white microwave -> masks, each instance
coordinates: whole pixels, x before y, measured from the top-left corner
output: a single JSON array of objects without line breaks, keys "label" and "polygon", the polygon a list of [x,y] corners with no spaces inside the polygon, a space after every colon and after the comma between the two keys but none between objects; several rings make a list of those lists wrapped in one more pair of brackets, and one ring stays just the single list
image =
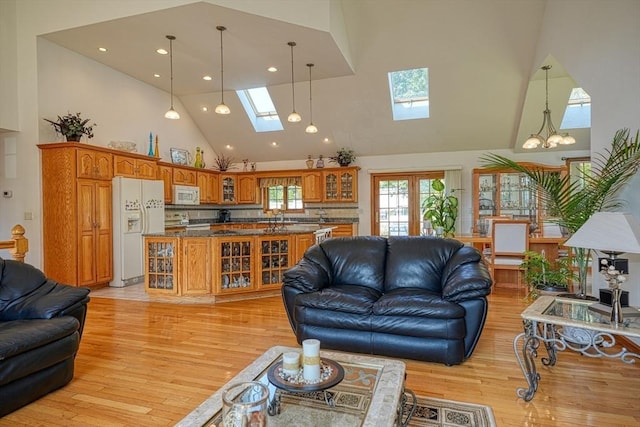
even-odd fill
[{"label": "white microwave", "polygon": [[199,187],[191,186],[177,185],[173,185],[173,204],[182,205],[200,205],[200,194]]}]

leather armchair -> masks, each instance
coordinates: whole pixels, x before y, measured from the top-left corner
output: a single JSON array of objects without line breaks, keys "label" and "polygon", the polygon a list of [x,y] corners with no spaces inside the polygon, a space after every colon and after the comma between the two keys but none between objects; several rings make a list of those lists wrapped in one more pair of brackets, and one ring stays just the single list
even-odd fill
[{"label": "leather armchair", "polygon": [[41,271],[30,265],[0,258],[0,417],[5,415],[23,406],[68,383],[73,377],[75,356],[78,350],[85,320],[89,289],[72,287],[47,279]]},{"label": "leather armchair", "polygon": [[300,262],[284,273],[282,295],[288,318],[299,343],[308,338],[319,339],[323,348],[437,362],[452,365],[461,363],[471,355],[479,339],[487,314],[487,296],[491,290],[492,280],[479,252],[455,240],[430,237],[394,237],[361,236],[357,237],[329,239],[308,249]]}]

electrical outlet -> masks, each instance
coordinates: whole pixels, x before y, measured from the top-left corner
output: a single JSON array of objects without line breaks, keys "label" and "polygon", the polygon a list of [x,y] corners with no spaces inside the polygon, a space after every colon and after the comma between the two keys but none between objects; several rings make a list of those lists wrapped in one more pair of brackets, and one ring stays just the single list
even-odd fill
[{"label": "electrical outlet", "polygon": [[13,195],[12,191],[8,190],[9,191],[3,191],[3,193],[2,194],[4,198],[11,198]]}]

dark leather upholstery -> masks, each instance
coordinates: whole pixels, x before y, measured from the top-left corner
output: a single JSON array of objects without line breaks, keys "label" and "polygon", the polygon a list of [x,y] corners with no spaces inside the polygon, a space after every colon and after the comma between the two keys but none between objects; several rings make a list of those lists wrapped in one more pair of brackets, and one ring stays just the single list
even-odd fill
[{"label": "dark leather upholstery", "polygon": [[329,239],[308,249],[300,262],[284,273],[282,296],[289,320],[299,343],[308,338],[320,339],[322,347],[341,350],[437,362],[453,365],[461,363],[472,354],[480,336],[487,314],[487,296],[491,290],[492,280],[479,252],[455,240],[426,237],[396,237],[361,236]]},{"label": "dark leather upholstery", "polygon": [[41,271],[30,265],[0,258],[0,416],[5,415],[68,383],[73,377],[75,356],[78,350],[86,314],[89,290],[60,284],[46,278]]}]

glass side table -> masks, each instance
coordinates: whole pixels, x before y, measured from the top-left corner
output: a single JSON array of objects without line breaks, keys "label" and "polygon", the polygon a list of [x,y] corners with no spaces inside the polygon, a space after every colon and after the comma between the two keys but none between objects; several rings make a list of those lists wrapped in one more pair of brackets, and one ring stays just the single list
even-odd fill
[{"label": "glass side table", "polygon": [[548,355],[540,360],[546,366],[554,366],[556,362],[556,352],[569,349],[590,357],[620,358],[624,363],[634,363],[640,358],[640,354],[631,352],[625,348],[614,349],[617,335],[633,338],[640,338],[640,315],[627,316],[621,325],[610,324],[609,317],[589,309],[592,301],[554,297],[555,296],[542,296],[521,313],[523,319],[524,331],[516,336],[513,343],[514,351],[529,387],[519,387],[516,391],[517,396],[527,401],[533,400],[540,378],[535,363],[540,343],[544,343]]}]

